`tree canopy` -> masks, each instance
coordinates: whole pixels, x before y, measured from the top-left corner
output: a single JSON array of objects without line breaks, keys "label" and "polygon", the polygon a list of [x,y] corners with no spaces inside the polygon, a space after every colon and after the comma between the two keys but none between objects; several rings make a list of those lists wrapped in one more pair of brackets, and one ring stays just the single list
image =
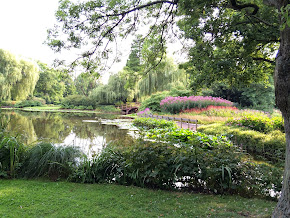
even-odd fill
[{"label": "tree canopy", "polygon": [[27,61],[16,57],[10,53],[6,51],[0,49],[0,100],[21,100],[25,99],[30,95],[32,95],[35,87],[36,82],[38,81],[39,75],[39,69],[37,65],[31,61]]}]

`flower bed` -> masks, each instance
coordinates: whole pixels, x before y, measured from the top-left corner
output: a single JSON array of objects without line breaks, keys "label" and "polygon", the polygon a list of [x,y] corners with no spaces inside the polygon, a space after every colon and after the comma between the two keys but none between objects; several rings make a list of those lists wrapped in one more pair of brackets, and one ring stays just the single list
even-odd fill
[{"label": "flower bed", "polygon": [[161,109],[163,112],[167,112],[175,114],[188,109],[196,108],[200,109],[205,108],[212,105],[217,106],[233,106],[233,102],[220,98],[208,96],[191,96],[187,97],[168,97],[164,99],[160,102]]}]

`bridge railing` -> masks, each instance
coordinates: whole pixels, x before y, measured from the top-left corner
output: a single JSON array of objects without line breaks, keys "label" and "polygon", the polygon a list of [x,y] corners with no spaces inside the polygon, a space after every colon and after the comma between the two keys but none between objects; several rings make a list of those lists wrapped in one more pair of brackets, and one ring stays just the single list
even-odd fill
[{"label": "bridge railing", "polygon": [[197,130],[198,124],[198,120],[193,119],[183,118],[172,117],[160,115],[144,114],[139,114],[141,115],[137,115],[141,117],[146,117],[158,119],[162,119],[176,121],[180,122],[181,128],[186,127],[186,125],[188,129],[193,129],[190,124],[194,124],[196,132]]}]

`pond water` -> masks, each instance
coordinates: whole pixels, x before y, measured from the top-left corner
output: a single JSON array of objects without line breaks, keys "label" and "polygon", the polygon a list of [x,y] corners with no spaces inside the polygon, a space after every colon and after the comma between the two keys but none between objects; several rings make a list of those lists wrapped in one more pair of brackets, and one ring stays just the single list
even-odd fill
[{"label": "pond water", "polygon": [[133,143],[132,131],[122,127],[126,126],[130,128],[130,120],[119,119],[118,115],[77,113],[42,112],[30,112],[3,110],[0,112],[1,123],[6,126],[5,128],[11,135],[16,136],[23,142],[28,145],[43,141],[61,145],[69,145],[81,147],[82,150],[86,153],[92,155],[101,151],[106,146],[108,142],[117,140],[129,144]]}]

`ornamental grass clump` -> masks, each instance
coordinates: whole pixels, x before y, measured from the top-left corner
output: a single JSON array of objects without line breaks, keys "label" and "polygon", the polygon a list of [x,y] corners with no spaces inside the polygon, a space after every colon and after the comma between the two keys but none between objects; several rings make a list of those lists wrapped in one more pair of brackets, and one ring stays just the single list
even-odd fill
[{"label": "ornamental grass clump", "polygon": [[208,96],[199,96],[179,97],[171,97],[171,96],[164,99],[160,102],[161,110],[164,112],[175,114],[188,109],[196,108],[200,109],[202,108],[206,108],[211,105],[218,106],[233,106],[233,102],[231,102],[227,100],[221,98]]},{"label": "ornamental grass clump", "polygon": [[231,117],[237,115],[237,114],[239,111],[239,109],[235,107],[229,106],[215,106],[211,105],[205,108],[195,108],[187,109],[180,112],[183,113],[196,115],[194,114],[203,114],[209,116],[214,116]]}]

